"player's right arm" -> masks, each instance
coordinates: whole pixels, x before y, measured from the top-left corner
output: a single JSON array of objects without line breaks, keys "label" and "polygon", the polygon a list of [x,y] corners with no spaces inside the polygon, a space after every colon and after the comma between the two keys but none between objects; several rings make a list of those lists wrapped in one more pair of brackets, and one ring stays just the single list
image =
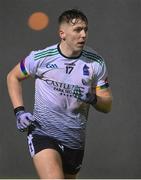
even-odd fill
[{"label": "player's right arm", "polygon": [[23,80],[29,76],[26,71],[24,74],[21,68],[21,63],[23,62],[21,62],[18,64],[8,73],[7,78],[7,83],[9,95],[13,105],[14,111],[16,118],[17,122],[17,126],[18,130],[22,131],[22,132],[26,131],[29,126],[33,124],[34,126],[34,121],[35,123],[33,116],[30,112],[26,112],[24,106],[22,92],[22,80]]},{"label": "player's right arm", "polygon": [[32,114],[31,113],[26,111],[24,106],[22,90],[22,81],[30,76],[35,76],[35,75],[37,71],[38,61],[34,61],[34,52],[31,52],[27,57],[18,64],[8,73],[7,78],[7,85],[9,94],[14,110],[17,122],[17,127],[21,132],[26,131],[28,127],[32,125],[35,127],[38,124],[36,124]]},{"label": "player's right arm", "polygon": [[21,106],[24,106],[22,92],[22,80],[25,80],[23,79],[30,77],[25,75],[24,75],[21,69],[20,64],[20,63],[18,64],[8,73],[7,78],[7,85],[9,94],[12,104],[14,108]]}]

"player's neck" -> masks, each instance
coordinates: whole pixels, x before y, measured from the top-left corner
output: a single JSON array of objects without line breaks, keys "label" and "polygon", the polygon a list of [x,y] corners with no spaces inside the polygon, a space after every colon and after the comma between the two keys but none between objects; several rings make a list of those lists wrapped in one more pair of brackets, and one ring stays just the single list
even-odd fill
[{"label": "player's neck", "polygon": [[61,42],[59,45],[59,48],[62,54],[67,57],[71,58],[72,57],[78,57],[81,53],[81,51],[75,51],[65,44],[66,43]]}]

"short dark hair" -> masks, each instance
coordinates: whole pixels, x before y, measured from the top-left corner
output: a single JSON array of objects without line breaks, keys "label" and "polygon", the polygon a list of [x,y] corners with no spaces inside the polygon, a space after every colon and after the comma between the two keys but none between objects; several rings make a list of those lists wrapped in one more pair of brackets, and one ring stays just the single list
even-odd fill
[{"label": "short dark hair", "polygon": [[87,24],[88,24],[88,20],[86,16],[83,12],[78,9],[72,9],[64,11],[59,17],[58,20],[59,25],[64,22],[68,22],[67,23],[71,22],[72,24],[72,20],[75,19],[80,19],[86,23]]}]

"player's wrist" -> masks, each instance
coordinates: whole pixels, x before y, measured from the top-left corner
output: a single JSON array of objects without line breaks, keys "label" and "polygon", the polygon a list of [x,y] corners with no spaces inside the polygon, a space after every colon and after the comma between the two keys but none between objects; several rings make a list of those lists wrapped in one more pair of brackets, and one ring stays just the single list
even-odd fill
[{"label": "player's wrist", "polygon": [[24,106],[19,106],[15,108],[14,109],[14,113],[15,115],[20,112],[25,112],[25,110]]}]

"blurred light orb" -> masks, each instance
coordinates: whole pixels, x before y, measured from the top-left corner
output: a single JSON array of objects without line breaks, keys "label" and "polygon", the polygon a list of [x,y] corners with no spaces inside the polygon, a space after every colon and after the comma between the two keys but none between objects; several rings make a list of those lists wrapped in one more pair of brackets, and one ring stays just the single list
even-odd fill
[{"label": "blurred light orb", "polygon": [[32,29],[38,31],[45,29],[48,25],[49,21],[48,15],[42,12],[35,12],[30,15],[32,16],[29,16],[28,21],[28,26]]}]

